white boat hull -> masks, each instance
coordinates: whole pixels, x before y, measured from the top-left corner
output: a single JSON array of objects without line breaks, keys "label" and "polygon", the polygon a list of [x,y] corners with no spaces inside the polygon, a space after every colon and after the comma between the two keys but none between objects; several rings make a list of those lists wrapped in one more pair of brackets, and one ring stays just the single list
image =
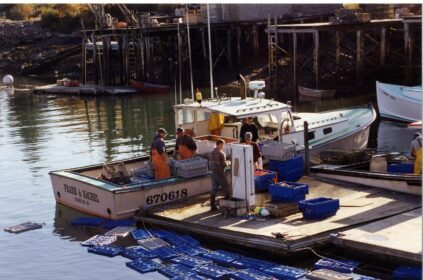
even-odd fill
[{"label": "white boat hull", "polygon": [[[388,86],[393,87],[393,85],[389,85],[378,82],[376,83],[377,93],[377,100],[379,112],[382,117],[406,122],[413,122],[418,121],[422,119],[422,110],[421,95],[419,101],[418,98],[410,98],[409,96],[405,95],[398,89],[398,92],[392,91],[389,90]],[[399,86],[398,86],[400,88],[404,88]]]},{"label": "white boat hull", "polygon": [[[56,202],[79,210],[86,213],[110,219],[120,219],[133,217],[134,213],[141,208],[146,208],[157,205],[206,193],[210,191],[211,187],[211,181],[209,176],[205,176],[198,178],[176,180],[176,182],[164,184],[146,188],[138,187],[117,187],[113,189],[100,187],[81,180],[66,176],[66,172],[50,172]],[[89,179],[95,181],[95,179]]]}]

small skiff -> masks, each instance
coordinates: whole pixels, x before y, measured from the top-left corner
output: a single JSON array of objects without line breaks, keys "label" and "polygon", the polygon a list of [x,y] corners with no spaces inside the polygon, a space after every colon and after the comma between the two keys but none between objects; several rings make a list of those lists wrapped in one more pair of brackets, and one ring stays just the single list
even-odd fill
[{"label": "small skiff", "polygon": [[386,118],[410,123],[422,120],[422,87],[421,86],[408,87],[399,85],[387,84],[376,81],[377,100],[380,116]]}]

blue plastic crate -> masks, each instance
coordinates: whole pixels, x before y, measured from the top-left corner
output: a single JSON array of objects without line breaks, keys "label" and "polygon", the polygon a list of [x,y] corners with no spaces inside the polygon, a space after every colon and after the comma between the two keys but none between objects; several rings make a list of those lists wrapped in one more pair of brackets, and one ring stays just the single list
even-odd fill
[{"label": "blue plastic crate", "polygon": [[193,269],[195,271],[200,275],[208,278],[215,279],[221,279],[231,274],[231,271],[225,268],[219,266],[213,265],[208,265],[206,266],[198,266]]},{"label": "blue plastic crate", "polygon": [[277,266],[266,268],[263,272],[273,276],[277,278],[278,279],[291,280],[295,280],[300,278],[304,276],[307,272],[306,270],[298,268],[281,265]]},{"label": "blue plastic crate", "polygon": [[134,239],[137,240],[145,239],[153,237],[152,233],[149,230],[145,229],[136,229],[131,232]]},{"label": "blue plastic crate", "polygon": [[272,266],[276,266],[277,264],[270,262],[248,257],[243,257],[232,262],[231,264],[232,266],[237,268],[248,269],[250,268],[256,270],[262,270]]},{"label": "blue plastic crate", "polygon": [[105,221],[106,220],[102,218],[90,217],[80,217],[71,221],[71,224],[74,225],[79,225],[94,226],[98,226],[102,225]]},{"label": "blue plastic crate", "polygon": [[156,255],[162,260],[169,260],[173,258],[177,257],[181,254],[178,251],[169,247],[160,247],[158,248],[153,250],[150,252]]},{"label": "blue plastic crate", "polygon": [[191,256],[196,256],[204,254],[207,254],[209,251],[199,246],[195,246],[189,245],[188,244],[184,246],[177,247],[177,251],[178,250],[184,254]]},{"label": "blue plastic crate", "polygon": [[406,162],[402,163],[394,163],[388,164],[387,171],[389,173],[414,173],[414,163],[412,162]]},{"label": "blue plastic crate", "polygon": [[155,258],[158,256],[157,255],[147,250],[140,246],[133,246],[135,247],[131,247],[125,248],[121,254],[123,255],[121,256],[131,259],[145,258],[150,259]]},{"label": "blue plastic crate", "polygon": [[278,175],[278,181],[296,181],[300,179],[303,175],[304,173],[304,164],[303,157],[301,156],[297,156],[293,158],[285,161],[270,160],[267,168],[273,171],[276,171]]},{"label": "blue plastic crate", "polygon": [[203,254],[202,257],[209,259],[218,264],[226,266],[232,266],[231,263],[236,260],[242,257],[238,254],[233,253],[222,250],[216,250],[218,251],[213,251],[206,254]]},{"label": "blue plastic crate", "polygon": [[331,216],[335,215],[340,206],[339,199],[336,199],[321,197],[312,199],[304,200],[299,202],[299,208],[303,215],[303,219],[315,220],[322,219]]},{"label": "blue plastic crate", "polygon": [[269,192],[273,201],[282,202],[287,202],[291,203],[294,202],[298,202],[305,199],[305,195],[309,193],[309,188],[307,184],[298,183],[292,182],[281,182],[269,185]]},{"label": "blue plastic crate", "polygon": [[126,262],[126,266],[135,270],[143,274],[145,273],[152,272],[158,270],[159,266],[159,264],[147,259],[138,259],[131,262]]},{"label": "blue plastic crate", "polygon": [[397,267],[393,273],[393,279],[396,280],[420,280],[422,276],[422,269],[421,267],[401,266],[399,267]]},{"label": "blue plastic crate", "polygon": [[243,269],[245,270],[240,270],[235,272],[231,274],[231,278],[238,280],[270,280],[275,279],[274,277],[270,275],[263,272],[258,271],[253,269]]},{"label": "blue plastic crate", "polygon": [[358,279],[357,277],[357,280],[379,280],[379,279],[372,277],[369,276],[357,275]]},{"label": "blue plastic crate", "polygon": [[255,190],[268,190],[269,185],[275,183],[277,180],[277,172],[274,171],[257,169],[255,171],[254,184],[255,182]]},{"label": "blue plastic crate", "polygon": [[177,234],[171,231],[165,230],[161,230],[162,229],[158,230],[151,230],[152,233],[157,237],[162,238],[167,237],[171,235],[177,235]]},{"label": "blue plastic crate", "polygon": [[178,247],[183,246],[187,244],[187,241],[179,236],[171,234],[172,235],[164,236],[162,239],[166,241],[168,243],[174,246],[174,247]]},{"label": "blue plastic crate", "polygon": [[124,249],[123,247],[111,246],[97,246],[93,247],[89,247],[87,252],[97,254],[110,257],[114,257],[120,254],[124,251]]},{"label": "blue plastic crate", "polygon": [[186,242],[187,244],[192,245],[198,245],[201,243],[198,240],[194,238],[189,235],[182,235],[178,237],[180,238]]},{"label": "blue plastic crate", "polygon": [[204,277],[200,277],[195,274],[196,275],[192,274],[194,275],[189,275],[173,277],[172,276],[171,280],[202,280],[206,279]]},{"label": "blue plastic crate", "polygon": [[171,265],[161,266],[158,270],[158,272],[169,278],[179,277],[183,276],[196,275],[196,272],[195,272],[188,268],[182,265],[178,264],[169,264]]},{"label": "blue plastic crate", "polygon": [[207,265],[211,265],[212,263],[212,261],[208,259],[203,258],[196,256],[179,256],[170,260],[171,262],[183,265],[189,268],[193,268],[197,266]]},{"label": "blue plastic crate", "polygon": [[130,226],[134,225],[134,219],[123,219],[119,220],[108,220],[103,224],[103,228],[108,229],[112,229],[119,226]]},{"label": "blue plastic crate", "polygon": [[354,269],[358,266],[359,263],[355,261],[346,260],[326,259],[319,259],[314,265],[314,269],[327,269],[343,273],[352,273]]}]

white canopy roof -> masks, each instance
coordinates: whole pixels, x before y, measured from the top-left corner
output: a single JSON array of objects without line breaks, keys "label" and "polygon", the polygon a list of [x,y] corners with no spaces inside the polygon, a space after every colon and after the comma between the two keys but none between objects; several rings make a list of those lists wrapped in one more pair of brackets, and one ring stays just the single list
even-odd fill
[{"label": "white canopy roof", "polygon": [[255,116],[265,114],[273,114],[277,117],[282,112],[290,109],[291,106],[283,103],[272,100],[266,99],[253,98],[247,97],[246,99],[242,99],[239,97],[234,97],[229,99],[223,100],[204,100],[200,105],[197,101],[190,104],[179,104],[174,106],[175,109],[191,109],[201,111],[208,111],[213,112],[222,113],[229,116],[234,116],[237,118],[242,118],[251,116]]}]

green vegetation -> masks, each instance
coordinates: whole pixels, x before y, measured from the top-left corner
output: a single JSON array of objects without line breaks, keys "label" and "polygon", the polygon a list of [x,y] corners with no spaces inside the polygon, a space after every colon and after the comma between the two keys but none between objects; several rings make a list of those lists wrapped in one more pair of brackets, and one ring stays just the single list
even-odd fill
[{"label": "green vegetation", "polygon": [[9,18],[13,20],[27,20],[33,16],[34,12],[34,5],[32,4],[17,4],[10,8],[9,13]]}]

